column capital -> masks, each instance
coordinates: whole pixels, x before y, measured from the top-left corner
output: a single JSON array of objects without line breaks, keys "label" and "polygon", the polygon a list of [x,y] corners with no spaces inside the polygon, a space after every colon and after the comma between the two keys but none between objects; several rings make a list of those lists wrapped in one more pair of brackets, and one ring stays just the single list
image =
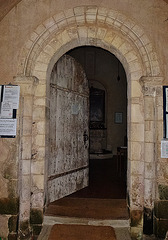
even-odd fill
[{"label": "column capital", "polygon": [[144,96],[154,96],[158,95],[157,96],[161,95],[162,91],[163,80],[164,78],[160,76],[158,77],[149,76],[149,77],[144,76],[142,77],[141,77],[139,81],[142,88],[142,93],[143,91]]},{"label": "column capital", "polygon": [[34,95],[35,87],[38,85],[39,81],[35,76],[17,76],[15,77],[14,78],[14,83],[20,86],[20,89],[21,95],[25,96],[30,95]]}]

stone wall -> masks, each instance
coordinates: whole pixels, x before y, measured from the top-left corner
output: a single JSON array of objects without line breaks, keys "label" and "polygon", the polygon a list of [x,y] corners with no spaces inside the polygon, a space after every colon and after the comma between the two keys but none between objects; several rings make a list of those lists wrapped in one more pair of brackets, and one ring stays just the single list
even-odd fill
[{"label": "stone wall", "polygon": [[[0,70],[0,83],[4,84],[12,82],[21,86],[21,101],[18,114],[18,133],[16,139],[0,139],[1,149],[0,162],[1,168],[0,173],[1,193],[1,203],[4,210],[1,214],[1,234],[5,237],[10,234],[16,235],[16,220],[19,212],[19,228],[23,234],[30,234],[32,230],[31,225],[35,224],[34,231],[40,231],[46,191],[46,177],[47,173],[46,162],[48,155],[48,148],[46,144],[48,137],[48,128],[47,121],[49,106],[49,94],[48,87],[51,71],[56,61],[65,53],[75,47],[86,45],[97,46],[107,50],[115,55],[122,63],[127,74],[128,98],[128,192],[131,219],[131,228],[134,239],[141,239],[143,223],[150,225],[150,234],[153,228],[153,214],[155,221],[155,232],[157,236],[164,236],[167,226],[167,218],[164,214],[164,210],[167,205],[167,192],[168,180],[166,164],[168,159],[160,159],[160,143],[163,136],[162,99],[162,92],[161,88],[163,84],[167,85],[168,74],[167,19],[168,5],[161,0],[144,0],[106,1],[94,0],[94,7],[89,0],[73,1],[49,0],[45,1],[29,0],[22,0],[17,7],[12,9],[0,23],[0,57],[1,61]],[[37,221],[32,219],[35,212],[39,212]],[[8,227],[8,223],[13,223],[12,227]],[[4,205],[4,201],[9,204]]]}]

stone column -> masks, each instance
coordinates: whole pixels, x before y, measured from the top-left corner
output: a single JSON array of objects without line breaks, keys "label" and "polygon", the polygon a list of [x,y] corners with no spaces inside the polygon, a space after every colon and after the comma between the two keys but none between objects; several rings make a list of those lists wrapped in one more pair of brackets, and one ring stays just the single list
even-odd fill
[{"label": "stone column", "polygon": [[33,105],[33,101],[36,85],[37,87],[38,82],[37,78],[33,77],[27,77],[15,77],[15,84],[20,85],[20,104],[18,112],[18,144],[19,166],[19,194],[20,198],[19,221],[19,232],[20,240],[27,236],[26,240],[30,236],[31,232],[30,227],[30,213],[31,191],[31,170],[32,148],[32,133]]},{"label": "stone column", "polygon": [[144,224],[144,234],[153,234],[153,213],[155,196],[156,176],[155,172],[158,155],[157,151],[158,147],[157,147],[161,139],[158,139],[158,128],[159,130],[161,116],[158,115],[159,109],[158,102],[160,100],[162,93],[162,83],[163,77],[143,77],[139,80],[142,87],[142,91],[144,96],[144,221],[143,226]]}]

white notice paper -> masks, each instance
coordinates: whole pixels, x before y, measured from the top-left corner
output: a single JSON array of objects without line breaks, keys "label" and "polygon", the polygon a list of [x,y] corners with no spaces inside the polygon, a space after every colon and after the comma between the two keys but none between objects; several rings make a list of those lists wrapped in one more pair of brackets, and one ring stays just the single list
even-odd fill
[{"label": "white notice paper", "polygon": [[11,102],[13,105],[13,109],[18,109],[19,103],[19,102],[20,86],[15,86],[8,85],[4,86],[3,102]]},{"label": "white notice paper", "polygon": [[166,112],[168,112],[168,88],[166,88]]},{"label": "white notice paper", "polygon": [[13,104],[8,102],[2,102],[1,107],[1,112],[0,117],[3,118],[12,118],[13,116]]},{"label": "white notice paper", "polygon": [[0,119],[0,136],[16,136],[16,128],[17,120],[15,119]]},{"label": "white notice paper", "polygon": [[162,139],[161,142],[161,158],[168,158],[168,139]]}]

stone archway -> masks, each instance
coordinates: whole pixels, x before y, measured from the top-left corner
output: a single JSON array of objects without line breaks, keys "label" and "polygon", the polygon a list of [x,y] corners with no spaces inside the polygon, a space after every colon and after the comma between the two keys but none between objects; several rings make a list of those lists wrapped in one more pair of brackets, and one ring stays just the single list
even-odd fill
[{"label": "stone archway", "polygon": [[[135,216],[139,213],[138,225],[132,223],[132,228],[140,234],[142,233],[143,212],[144,208],[148,209],[153,209],[154,188],[152,176],[144,175],[148,168],[148,163],[154,168],[154,161],[155,141],[152,126],[158,124],[158,120],[156,115],[152,113],[149,116],[147,108],[155,109],[154,103],[157,97],[160,97],[160,91],[162,83],[162,79],[158,60],[152,44],[141,27],[133,21],[119,12],[100,7],[92,6],[80,6],[60,13],[47,20],[34,31],[22,50],[20,57],[20,63],[18,67],[18,75],[15,80],[21,87],[21,104],[19,116],[22,121],[20,121],[20,143],[17,144],[22,146],[21,153],[19,157],[20,165],[27,164],[28,168],[27,172],[20,170],[20,224],[28,222],[32,211],[36,211],[41,213],[45,203],[46,186],[47,178],[48,134],[49,89],[49,80],[52,69],[57,60],[65,53],[75,47],[86,45],[97,46],[107,50],[115,55],[123,65],[127,74],[128,88],[128,176],[127,182],[128,188],[129,205],[133,222]],[[25,107],[28,107],[28,112],[24,111]],[[29,183],[25,187],[25,182]],[[146,159],[150,156],[150,160]],[[150,140],[149,133],[151,134]]]}]

